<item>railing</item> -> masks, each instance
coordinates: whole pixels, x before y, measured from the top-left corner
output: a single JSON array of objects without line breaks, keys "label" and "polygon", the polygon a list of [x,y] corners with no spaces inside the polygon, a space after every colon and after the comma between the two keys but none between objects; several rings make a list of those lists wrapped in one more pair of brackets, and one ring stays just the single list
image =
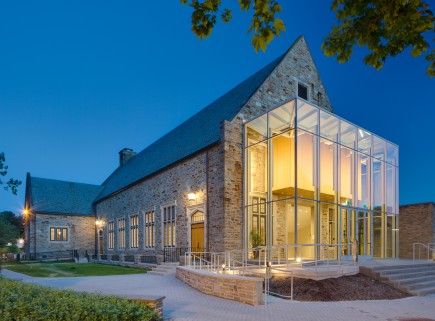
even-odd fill
[{"label": "railing", "polygon": [[181,256],[182,257],[185,253],[190,252],[201,252],[204,250],[202,249],[197,248],[179,247],[164,247],[163,250],[163,262],[179,262]]},{"label": "railing", "polygon": [[[428,260],[432,260],[434,259],[435,249],[435,243],[413,243],[413,263],[417,260],[427,259]],[[423,251],[424,258],[422,258],[422,253]]]}]

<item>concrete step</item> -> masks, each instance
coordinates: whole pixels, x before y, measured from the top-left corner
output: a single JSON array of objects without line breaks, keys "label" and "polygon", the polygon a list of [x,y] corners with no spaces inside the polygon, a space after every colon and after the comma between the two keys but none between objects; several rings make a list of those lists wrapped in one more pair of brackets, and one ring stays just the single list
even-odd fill
[{"label": "concrete step", "polygon": [[368,267],[371,269],[376,272],[387,271],[397,270],[406,269],[413,269],[420,268],[435,267],[435,263],[421,263],[417,264],[411,264],[388,266],[378,266]]},{"label": "concrete step", "polygon": [[425,278],[431,278],[435,279],[435,272],[433,271],[419,271],[421,272],[407,273],[391,275],[389,277],[390,280],[399,282],[403,283],[407,283],[408,281],[412,282],[414,279]]},{"label": "concrete step", "polygon": [[426,287],[414,290],[410,290],[410,293],[414,295],[421,296],[430,295],[435,294],[435,286],[430,286]]},{"label": "concrete step", "polygon": [[389,276],[396,275],[405,274],[422,272],[431,271],[435,271],[435,266],[431,267],[424,267],[406,268],[402,268],[400,269],[396,268],[388,270],[376,271],[374,272],[376,272],[383,276],[386,275],[391,275]]},{"label": "concrete step", "polygon": [[393,282],[397,282],[398,284],[406,286],[406,285],[411,284],[409,285],[414,284],[422,282],[426,282],[435,281],[435,274],[428,274],[430,275],[426,275],[410,278],[406,278],[398,280],[393,280]]},{"label": "concrete step", "polygon": [[418,282],[411,284],[406,285],[406,289],[407,288],[410,290],[416,290],[423,289],[429,287],[435,287],[435,280],[431,280],[433,281],[428,281]]}]

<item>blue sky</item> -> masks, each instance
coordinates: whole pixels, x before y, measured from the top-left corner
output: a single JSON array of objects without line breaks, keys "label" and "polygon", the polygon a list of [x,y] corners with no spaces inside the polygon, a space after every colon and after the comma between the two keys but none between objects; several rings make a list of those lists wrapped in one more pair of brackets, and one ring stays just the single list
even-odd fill
[{"label": "blue sky", "polygon": [[[284,1],[282,17],[288,30],[274,41],[266,53],[254,53],[247,32],[249,16],[236,10],[233,23],[218,26],[210,40],[200,41],[190,32],[190,9],[176,1],[59,1],[50,1],[4,1],[0,3],[0,117],[1,123],[0,150],[5,152],[12,176],[24,180],[27,170],[36,176],[100,184],[118,164],[118,151],[124,147],[140,150],[285,51],[300,34],[305,35],[335,110],[337,114],[400,145],[400,203],[435,201],[434,139],[435,101],[435,80],[425,75],[426,63],[423,58],[413,60],[408,53],[389,60],[384,68],[378,72],[362,64],[364,49],[357,50],[350,63],[340,64],[322,54],[320,47],[323,39],[335,21],[328,0]],[[19,210],[23,205],[24,185],[16,197],[0,190],[0,209]],[[227,1],[235,6],[236,0]]]}]

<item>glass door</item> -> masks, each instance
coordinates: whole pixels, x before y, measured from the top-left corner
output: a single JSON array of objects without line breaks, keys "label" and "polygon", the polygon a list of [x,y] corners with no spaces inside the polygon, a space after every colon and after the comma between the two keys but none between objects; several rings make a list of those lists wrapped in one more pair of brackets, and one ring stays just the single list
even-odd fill
[{"label": "glass door", "polygon": [[352,231],[352,210],[348,208],[342,207],[340,211],[340,237],[339,242],[341,245],[341,254],[342,256],[346,256],[351,255],[351,251],[352,247],[351,248],[353,232]]},{"label": "glass door", "polygon": [[358,256],[372,256],[372,233],[373,229],[372,227],[373,221],[371,212],[362,210],[357,210],[357,220],[356,224],[357,230],[357,234]]}]

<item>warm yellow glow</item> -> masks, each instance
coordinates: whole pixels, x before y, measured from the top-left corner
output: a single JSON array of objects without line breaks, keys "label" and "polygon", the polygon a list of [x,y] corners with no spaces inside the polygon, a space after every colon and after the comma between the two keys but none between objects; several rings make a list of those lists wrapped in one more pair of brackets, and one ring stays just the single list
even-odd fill
[{"label": "warm yellow glow", "polygon": [[25,216],[27,216],[29,213],[29,209],[26,208],[22,210],[22,214]]},{"label": "warm yellow glow", "polygon": [[302,261],[301,257],[297,257],[296,260],[297,263],[300,263]]},{"label": "warm yellow glow", "polygon": [[100,219],[97,219],[95,222],[96,226],[100,228],[101,227],[103,227],[105,223],[104,220]]},{"label": "warm yellow glow", "polygon": [[191,192],[192,193],[188,193],[187,196],[187,197],[189,201],[193,201],[197,199],[197,197],[195,193]]}]

